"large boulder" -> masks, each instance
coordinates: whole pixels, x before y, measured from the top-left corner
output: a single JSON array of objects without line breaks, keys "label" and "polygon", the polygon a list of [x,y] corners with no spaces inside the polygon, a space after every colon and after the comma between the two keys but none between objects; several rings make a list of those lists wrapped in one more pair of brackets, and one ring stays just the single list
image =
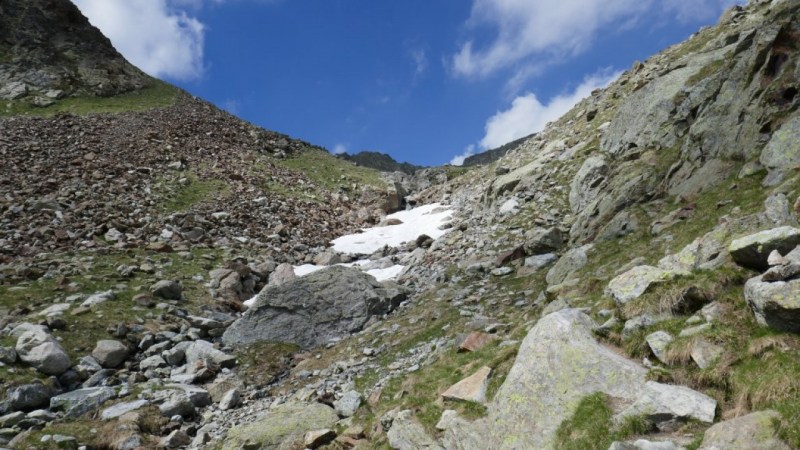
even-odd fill
[{"label": "large boulder", "polygon": [[20,360],[32,366],[41,372],[50,375],[60,375],[70,368],[72,364],[68,355],[58,341],[51,335],[42,329],[38,328],[33,328],[19,335],[15,348]]},{"label": "large boulder", "polygon": [[570,206],[573,213],[579,212],[595,199],[598,191],[603,188],[610,171],[609,167],[604,157],[600,156],[593,156],[585,160],[572,182],[569,197]]},{"label": "large boulder", "polygon": [[50,408],[54,410],[63,410],[66,416],[72,418],[79,417],[87,413],[98,409],[103,403],[116,397],[116,392],[113,388],[107,387],[96,387],[92,388],[79,389],[50,398]]},{"label": "large boulder", "polygon": [[582,398],[596,392],[602,392],[621,400],[634,401],[643,389],[647,370],[598,343],[592,334],[596,324],[586,315],[575,309],[565,309],[544,317],[531,330],[521,345],[515,362],[502,386],[488,407],[488,418],[472,423],[463,422],[449,429],[445,436],[445,447],[459,449],[482,448],[553,448],[556,430],[563,420],[571,416]]},{"label": "large boulder", "polygon": [[223,450],[237,450],[246,444],[252,447],[264,450],[298,448],[302,448],[304,434],[309,431],[332,428],[339,418],[332,408],[320,403],[306,404],[284,404],[270,410],[263,418],[252,423],[231,428],[224,441]]},{"label": "large boulder", "polygon": [[387,435],[391,448],[399,450],[442,450],[442,447],[427,433],[425,429],[414,417],[412,411],[408,410],[398,412],[392,422],[392,426],[388,432]]},{"label": "large boulder", "polygon": [[250,309],[227,329],[223,336],[223,342],[227,345],[238,345],[264,341],[291,343],[306,348],[322,345],[362,329],[371,318],[385,314],[390,311],[406,298],[405,291],[393,283],[379,283],[371,276],[353,268],[333,266],[278,286],[267,286],[258,296]]},{"label": "large boulder", "polygon": [[768,261],[768,257],[771,252],[776,250],[783,255],[791,251],[800,244],[800,229],[788,226],[773,228],[775,229],[766,230],[744,237],[732,241],[728,249],[732,257],[736,263],[744,267],[761,270],[766,270],[769,266]]},{"label": "large boulder", "polygon": [[547,273],[546,278],[548,285],[556,285],[562,283],[567,280],[576,272],[585,266],[588,262],[588,257],[587,253],[591,248],[590,244],[572,249],[566,252]]},{"label": "large boulder", "polygon": [[6,402],[12,411],[28,411],[43,407],[48,405],[52,392],[51,388],[41,383],[33,383],[15,386],[8,388],[6,395]]},{"label": "large boulder", "polygon": [[683,386],[670,385],[649,381],[645,385],[639,397],[633,404],[620,413],[618,417],[633,416],[643,416],[657,425],[660,429],[673,430],[682,424],[690,420],[694,420],[706,423],[712,423],[715,417],[716,401],[708,396]]},{"label": "large boulder", "polygon": [[778,330],[790,332],[800,332],[800,279],[794,279],[787,281],[766,282],[763,275],[752,278],[745,283],[744,294],[747,302],[751,308],[758,322],[765,326],[769,326]]},{"label": "large boulder", "polygon": [[129,355],[129,351],[126,345],[119,341],[113,340],[99,340],[92,352],[92,357],[102,366],[106,368],[115,368],[122,364]]},{"label": "large boulder", "polygon": [[768,410],[753,413],[740,417],[718,423],[706,430],[702,443],[698,450],[756,449],[765,450],[790,450],[789,446],[779,438],[775,423],[781,421],[781,415],[774,411]]},{"label": "large boulder", "polygon": [[800,152],[798,152],[796,144],[800,136],[800,114],[795,113],[794,115],[772,134],[770,140],[761,152],[760,159],[761,164],[771,172],[781,173],[785,174],[800,165]]}]

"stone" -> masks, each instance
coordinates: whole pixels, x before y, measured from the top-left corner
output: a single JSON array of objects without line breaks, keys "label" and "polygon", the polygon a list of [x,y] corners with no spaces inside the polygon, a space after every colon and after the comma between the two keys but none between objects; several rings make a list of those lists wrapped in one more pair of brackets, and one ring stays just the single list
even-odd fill
[{"label": "stone", "polygon": [[150,287],[150,292],[153,296],[167,300],[181,300],[182,296],[182,287],[177,281],[171,280],[161,280]]},{"label": "stone", "polygon": [[505,215],[514,214],[519,211],[519,207],[520,205],[518,200],[514,198],[511,198],[507,200],[499,207],[498,212],[501,215]]},{"label": "stone", "polygon": [[800,115],[794,113],[787,121],[783,123],[779,129],[773,132],[769,141],[763,149],[760,156],[760,163],[771,172],[785,173],[800,165],[800,156],[796,150],[795,144],[800,136]]},{"label": "stone", "polygon": [[186,359],[185,350],[181,348],[175,347],[174,348],[163,351],[161,355],[166,363],[173,367],[181,365]]},{"label": "stone", "polygon": [[159,410],[163,416],[170,418],[174,416],[180,416],[184,418],[192,417],[196,414],[195,406],[190,399],[189,396],[182,392],[175,392],[164,402],[159,406]]},{"label": "stone", "polygon": [[704,339],[697,339],[692,343],[691,356],[692,360],[696,363],[699,368],[706,369],[710,367],[716,363],[724,352],[725,349]]},{"label": "stone", "polygon": [[0,347],[0,363],[7,364],[14,364],[17,360],[17,355],[16,350],[12,347]]},{"label": "stone", "polygon": [[608,285],[605,292],[613,299],[618,306],[622,306],[633,300],[637,299],[653,286],[673,279],[675,275],[673,272],[650,266],[644,265],[635,267],[620,275],[611,280]]},{"label": "stone", "polygon": [[113,388],[107,387],[96,387],[90,388],[80,389],[55,396],[50,399],[50,408],[54,410],[63,410],[66,417],[76,418],[95,410],[100,407],[103,403],[116,397],[116,392]]},{"label": "stone", "polygon": [[713,423],[717,404],[713,398],[683,386],[670,385],[648,381],[637,399],[629,406],[616,416],[617,420],[629,416],[645,416],[661,430],[674,430],[676,426],[691,419],[706,423]]},{"label": "stone", "polygon": [[509,275],[513,273],[514,273],[514,269],[513,269],[509,267],[500,267],[494,269],[490,272],[493,276],[497,277],[501,277]]},{"label": "stone", "polygon": [[525,250],[521,247],[516,247],[516,248],[509,250],[498,255],[495,261],[495,266],[499,268],[500,267],[521,259],[525,258]]},{"label": "stone", "polygon": [[600,156],[593,156],[586,159],[578,171],[571,184],[571,189],[569,195],[569,199],[570,207],[573,213],[577,213],[588,206],[594,200],[598,193],[604,186],[610,171],[609,167],[604,157]]},{"label": "stone", "polygon": [[524,247],[525,252],[530,255],[538,255],[552,253],[561,249],[564,243],[564,237],[562,232],[556,227],[550,228],[536,228],[525,233],[525,237],[526,241]]},{"label": "stone", "polygon": [[15,349],[18,355],[20,360],[32,366],[41,372],[50,375],[60,375],[69,369],[72,364],[68,355],[58,341],[50,334],[40,329],[34,329],[25,332],[18,338]]},{"label": "stone", "polygon": [[29,411],[49,405],[50,396],[52,395],[50,388],[41,383],[31,383],[14,386],[7,389],[6,396],[6,402],[12,411]]},{"label": "stone", "polygon": [[487,406],[488,417],[471,422],[459,421],[445,432],[445,447],[450,448],[513,448],[526,449],[553,448],[556,430],[565,419],[571,417],[580,400],[587,395],[599,392],[630,402],[634,401],[642,392],[647,370],[601,344],[595,339],[593,331],[597,326],[587,315],[576,309],[564,309],[541,318],[529,332],[520,347],[514,364],[495,397]]},{"label": "stone", "polygon": [[334,409],[339,416],[345,418],[353,416],[361,404],[362,402],[362,395],[356,391],[352,390],[345,393],[340,399],[333,402]]},{"label": "stone", "polygon": [[101,419],[108,420],[117,418],[129,412],[137,410],[149,405],[149,401],[144,399],[127,402],[119,403],[103,410],[100,415]]},{"label": "stone", "polygon": [[235,408],[239,405],[241,400],[239,390],[234,388],[235,389],[231,389],[225,393],[219,403],[219,408],[224,411]]},{"label": "stone", "polygon": [[165,448],[176,448],[188,446],[192,441],[191,437],[182,430],[174,430],[166,436],[161,439],[158,446]]},{"label": "stone", "polygon": [[279,286],[284,284],[297,278],[294,271],[294,267],[290,264],[286,263],[282,263],[276,267],[274,271],[269,275],[269,284],[275,286]]},{"label": "stone", "polygon": [[657,331],[650,334],[645,338],[648,345],[653,353],[661,362],[666,363],[665,358],[666,350],[668,346],[674,339],[670,334],[664,331]]},{"label": "stone", "polygon": [[312,261],[315,265],[322,266],[328,266],[338,264],[342,262],[340,255],[336,252],[330,249],[322,252],[315,256]]},{"label": "stone", "polygon": [[442,395],[443,400],[460,401],[469,401],[483,404],[486,400],[486,392],[492,370],[490,367],[484,366],[470,376],[460,381],[446,390]]},{"label": "stone", "polygon": [[67,436],[58,434],[52,435],[52,440],[55,445],[57,449],[63,449],[78,450],[78,443],[76,438],[72,436]]},{"label": "stone", "polygon": [[249,424],[236,426],[230,429],[222,446],[222,450],[239,450],[245,444],[261,449],[272,450],[291,448],[304,445],[305,432],[324,429],[332,429],[339,418],[332,408],[320,403],[305,404],[287,403],[270,409],[263,417]]},{"label": "stone", "polygon": [[81,304],[82,307],[92,307],[115,299],[115,294],[111,291],[106,291],[102,292],[96,293],[89,297],[83,302]]},{"label": "stone", "polygon": [[330,429],[322,429],[307,432],[304,436],[303,442],[306,448],[315,449],[333,442],[337,436],[336,432]]},{"label": "stone", "polygon": [[475,331],[477,332],[472,332],[464,338],[458,346],[458,352],[472,352],[477,351],[492,342],[493,342],[499,338],[497,336],[486,333]]},{"label": "stone", "polygon": [[412,410],[405,410],[397,413],[387,434],[389,444],[393,449],[402,450],[444,450],[432,437],[428,435],[424,428],[413,416]]},{"label": "stone", "polygon": [[28,86],[24,82],[18,81],[13,81],[3,86],[0,90],[0,99],[7,100],[16,100],[25,97],[28,93]]},{"label": "stone", "polygon": [[706,430],[699,450],[757,449],[762,450],[789,450],[791,447],[781,440],[775,423],[782,420],[781,414],[771,410],[755,412],[736,418],[717,423]]},{"label": "stone", "polygon": [[744,293],[745,299],[753,312],[759,324],[782,331],[795,333],[800,332],[800,278],[787,281],[764,282],[763,275],[749,279],[745,284]]},{"label": "stone", "polygon": [[686,450],[685,447],[678,445],[671,441],[652,441],[644,439],[639,439],[633,442],[615,442],[610,446],[608,450]]},{"label": "stone", "polygon": [[212,343],[202,340],[198,340],[184,345],[184,343],[178,345],[177,348],[182,348],[184,352],[187,365],[193,365],[199,361],[209,359],[223,368],[231,368],[235,366],[236,362],[236,357],[225,353],[215,348]]},{"label": "stone", "polygon": [[736,263],[744,267],[760,270],[765,270],[769,268],[768,261],[769,254],[776,249],[781,254],[788,253],[800,244],[800,229],[788,226],[773,228],[775,229],[766,230],[732,241],[728,248],[729,252]]},{"label": "stone", "polygon": [[141,371],[145,372],[149,370],[153,370],[167,366],[166,361],[159,355],[154,355],[143,360],[139,363],[139,367]]},{"label": "stone", "polygon": [[551,253],[547,253],[545,254],[532,256],[525,259],[524,263],[524,267],[532,269],[533,271],[537,271],[549,265],[558,260],[558,258],[555,254]]},{"label": "stone", "polygon": [[96,346],[92,352],[92,357],[102,366],[106,368],[115,368],[121,365],[129,355],[129,351],[126,345],[119,341],[113,340],[102,340],[97,342]]},{"label": "stone", "polygon": [[797,221],[791,210],[789,201],[785,194],[781,193],[777,193],[769,196],[764,202],[765,214],[768,220],[769,220],[776,225],[797,225]]},{"label": "stone", "polygon": [[451,424],[452,426],[458,418],[458,412],[454,410],[447,409],[442,412],[440,419],[435,426],[437,430],[444,431],[450,428]]},{"label": "stone", "polygon": [[339,266],[332,266],[279,286],[268,286],[258,295],[254,304],[224,332],[222,339],[228,347],[264,341],[291,343],[306,348],[322,345],[361,330],[370,319],[390,312],[406,298],[406,291],[393,282],[379,283],[371,276],[362,272],[358,269]]},{"label": "stone", "polygon": [[640,330],[647,328],[664,320],[664,316],[655,316],[647,314],[642,314],[644,315],[634,317],[626,321],[623,327],[623,339],[629,338],[632,334]]},{"label": "stone", "polygon": [[551,286],[560,284],[567,280],[570,276],[585,266],[588,262],[587,251],[591,250],[591,245],[588,245],[572,249],[567,252],[551,267],[546,276],[547,283]]}]

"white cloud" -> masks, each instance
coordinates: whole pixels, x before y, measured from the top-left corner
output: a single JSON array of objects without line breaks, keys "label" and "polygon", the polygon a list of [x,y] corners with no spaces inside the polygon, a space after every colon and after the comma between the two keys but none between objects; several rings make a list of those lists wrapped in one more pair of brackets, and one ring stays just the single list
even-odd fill
[{"label": "white cloud", "polygon": [[474,0],[469,26],[486,25],[497,28],[497,38],[485,48],[476,48],[475,42],[467,41],[452,58],[452,68],[456,74],[464,76],[486,76],[500,69],[508,67],[534,54],[544,54],[549,57],[558,54],[572,54],[587,48],[601,27],[642,12],[652,0],[607,0],[600,2],[596,0]]},{"label": "white cloud", "polygon": [[348,153],[348,149],[346,145],[341,143],[339,143],[335,145],[333,150],[333,154],[338,155]]},{"label": "white cloud", "polygon": [[465,159],[475,154],[475,145],[470,143],[465,149],[463,153],[452,158],[449,164],[456,166],[460,166],[464,164]]},{"label": "white cloud", "polygon": [[150,75],[181,80],[193,80],[202,76],[204,67],[203,57],[205,26],[199,21],[180,8],[198,6],[198,0],[178,0],[174,2],[166,0],[73,0],[85,16],[109,38],[115,47],[132,63]]},{"label": "white cloud", "polygon": [[666,13],[683,21],[708,20],[734,4],[744,4],[745,0],[504,0],[473,0],[471,15],[467,23],[468,28],[473,29],[483,26],[496,31],[494,40],[482,45],[473,38],[466,41],[450,59],[449,64],[455,75],[474,78],[485,77],[503,69],[512,69],[517,72],[516,78],[521,78],[552,61],[570,57],[591,47],[593,40],[602,32],[612,32],[635,24],[646,13],[662,14]]},{"label": "white cloud", "polygon": [[605,70],[588,77],[572,92],[554,97],[545,105],[531,92],[514,99],[510,108],[499,112],[487,120],[484,136],[480,142],[480,147],[485,150],[498,147],[514,140],[543,130],[547,123],[557,119],[567,112],[582,99],[588,97],[593,90],[605,87],[619,76],[620,72],[612,72]]},{"label": "white cloud", "polygon": [[421,76],[426,70],[428,65],[428,61],[426,53],[424,49],[418,49],[416,50],[412,50],[410,53],[415,65],[415,72],[414,76],[417,77]]}]

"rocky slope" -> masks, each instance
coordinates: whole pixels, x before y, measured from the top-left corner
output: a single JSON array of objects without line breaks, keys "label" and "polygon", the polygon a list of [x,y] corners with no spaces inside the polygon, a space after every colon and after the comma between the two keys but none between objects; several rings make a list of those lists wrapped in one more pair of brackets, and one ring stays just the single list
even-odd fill
[{"label": "rocky slope", "polygon": [[[439,232],[367,254],[342,254],[322,246],[338,230],[325,211],[271,234],[215,215],[229,199],[163,197],[201,217],[185,224],[170,221],[134,192],[133,186],[155,189],[160,176],[136,169],[147,166],[189,181],[223,179],[239,196],[279,195],[280,202],[318,194],[331,209],[353,193],[316,189],[254,191],[259,180],[248,170],[261,160],[277,178],[285,167],[305,183],[332,186],[305,162],[278,154],[275,135],[246,127],[215,142],[238,122],[182,136],[179,112],[196,111],[195,120],[234,120],[195,100],[181,97],[172,109],[123,116],[127,124],[156,115],[166,123],[152,143],[117,132],[109,135],[128,143],[130,166],[103,178],[79,169],[69,180],[86,183],[53,196],[82,199],[84,190],[130,183],[110,193],[124,198],[103,214],[120,210],[111,227],[92,224],[93,243],[71,255],[38,228],[60,228],[58,209],[39,211],[36,191],[6,182],[5,251],[30,251],[29,262],[6,276],[0,295],[10,315],[2,324],[0,376],[5,387],[0,437],[16,448],[138,448],[330,448],[463,449],[486,448],[641,449],[800,448],[800,341],[798,196],[797,100],[800,1],[759,1],[729,10],[716,25],[628,70],[619,79],[492,164],[456,175],[439,168],[409,203],[444,203],[453,217]],[[285,261],[323,266],[358,260],[368,268],[406,267],[395,281],[378,282],[355,267],[332,267],[300,278]],[[43,159],[14,163],[26,180],[55,194],[60,186]],[[79,142],[59,164],[95,165],[85,154],[99,139]],[[36,140],[32,118],[8,120],[20,142]],[[64,118],[89,130],[115,127],[99,118]],[[233,210],[247,218],[255,214],[252,202]],[[355,225],[370,212],[351,205]],[[248,311],[239,314],[243,301],[259,292]],[[80,134],[64,132],[55,150]],[[402,180],[395,180],[394,199],[402,195]],[[77,214],[75,223],[92,223],[91,217]],[[103,157],[94,172],[114,163]],[[35,196],[22,210],[11,207]],[[156,159],[173,151],[182,157]],[[389,219],[380,228],[400,226]]]}]

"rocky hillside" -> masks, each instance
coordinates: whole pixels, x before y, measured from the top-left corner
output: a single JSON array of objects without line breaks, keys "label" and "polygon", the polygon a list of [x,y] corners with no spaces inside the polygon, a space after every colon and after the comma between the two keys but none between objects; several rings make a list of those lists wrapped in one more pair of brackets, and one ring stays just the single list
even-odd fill
[{"label": "rocky hillside", "polygon": [[[303,143],[248,126],[183,93],[160,109],[110,115],[2,118],[0,140],[14,163],[2,177],[2,247],[6,258],[0,274],[0,330],[0,441],[13,448],[172,448],[617,449],[800,449],[800,296],[800,190],[797,93],[800,1],[758,1],[726,11],[718,24],[628,70],[619,79],[493,163],[461,173],[435,168],[405,201],[422,208],[382,218],[384,212],[400,204],[408,178],[397,178],[382,208],[361,206],[384,198],[369,188],[372,172],[341,165],[344,176],[327,177],[331,157]],[[380,218],[375,228],[328,243],[330,238]]]},{"label": "rocky hillside", "polygon": [[402,172],[412,176],[418,170],[424,167],[415,165],[405,162],[401,163],[393,159],[390,155],[378,152],[363,151],[352,155],[348,154],[339,155],[340,158],[345,160],[350,161],[362,166],[378,170],[384,172]]}]

